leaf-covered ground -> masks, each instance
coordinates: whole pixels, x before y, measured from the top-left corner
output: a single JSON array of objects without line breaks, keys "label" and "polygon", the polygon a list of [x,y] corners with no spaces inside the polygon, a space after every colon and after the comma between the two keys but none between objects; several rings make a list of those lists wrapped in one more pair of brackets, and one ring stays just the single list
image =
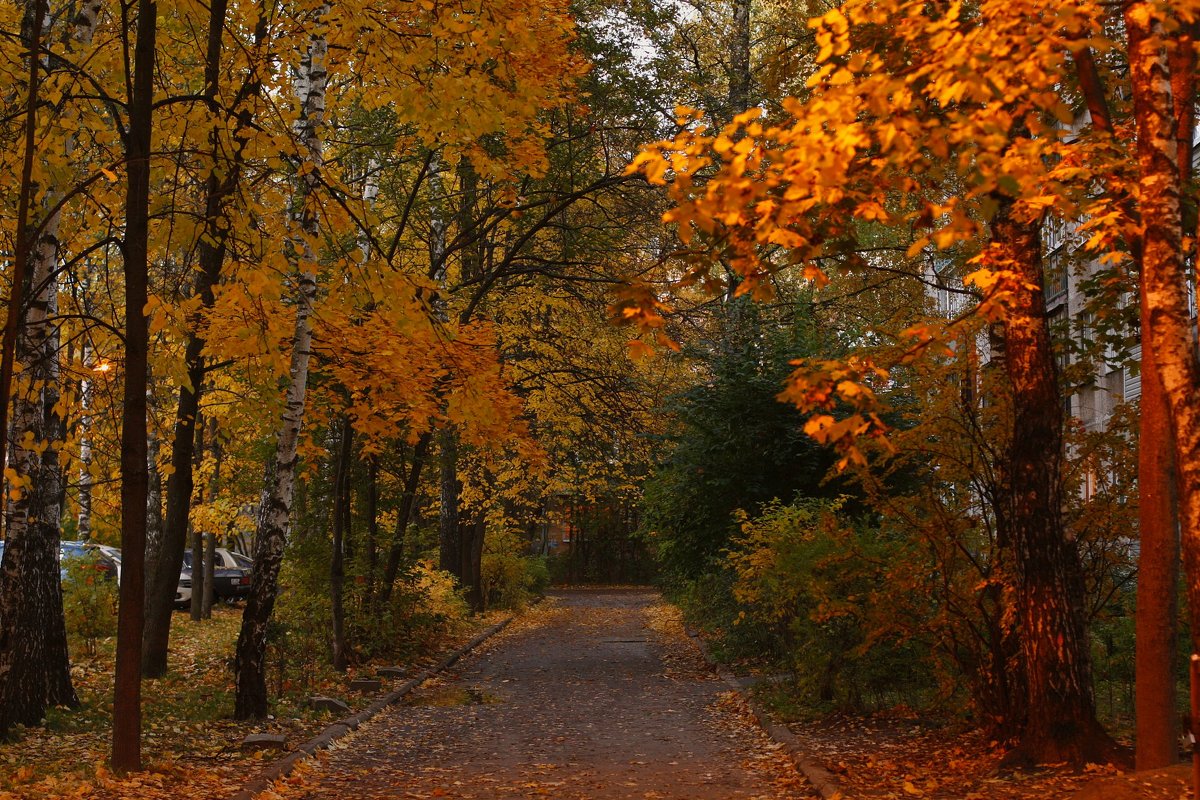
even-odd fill
[{"label": "leaf-covered ground", "polygon": [[929,798],[933,800],[1045,800],[1049,798],[1066,798],[1097,777],[1116,772],[1110,767],[1093,766],[1080,773],[1060,766],[1027,771],[1000,769],[1004,751],[975,731],[964,731],[951,726],[933,724],[911,713],[897,712],[861,717],[834,714],[820,720],[789,725],[811,757],[834,773],[849,795],[856,798]]},{"label": "leaf-covered ground", "polygon": [[[345,699],[356,710],[374,698],[350,695],[345,686],[355,674],[374,676],[375,664],[364,664],[342,676],[328,669],[319,656],[284,672],[283,692],[272,719],[260,722],[233,722],[233,675],[229,668],[241,616],[241,608],[220,606],[209,621],[194,623],[184,614],[175,614],[169,673],[163,679],[143,682],[146,772],[118,779],[105,768],[110,744],[113,673],[113,641],[102,639],[94,657],[76,654],[72,675],[83,706],[77,711],[52,710],[45,727],[19,730],[11,742],[0,744],[0,800],[12,798],[218,798],[231,794],[279,754],[244,754],[238,749],[245,735],[255,732],[283,733],[288,737],[288,748],[298,746],[332,721],[331,714],[305,708],[305,698],[318,693]],[[491,615],[466,625],[405,665],[415,673],[499,618]],[[272,694],[279,687],[271,670]]]}]

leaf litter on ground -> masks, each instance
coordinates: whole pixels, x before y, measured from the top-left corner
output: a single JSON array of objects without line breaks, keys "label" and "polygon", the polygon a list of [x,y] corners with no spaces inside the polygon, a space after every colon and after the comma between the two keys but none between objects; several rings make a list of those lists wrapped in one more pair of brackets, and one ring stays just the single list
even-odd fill
[{"label": "leaf litter on ground", "polygon": [[[153,800],[157,798],[221,798],[234,794],[281,752],[241,752],[241,741],[251,732],[284,734],[291,750],[319,732],[334,719],[330,713],[307,708],[307,698],[318,693],[342,698],[356,710],[372,702],[373,696],[350,694],[347,682],[357,675],[374,677],[374,668],[385,663],[362,663],[342,675],[328,667],[305,671],[304,681],[285,683],[271,719],[245,722],[233,721],[233,674],[229,666],[241,621],[241,608],[218,605],[211,619],[196,624],[179,614],[173,622],[169,673],[161,679],[143,681],[143,772],[118,778],[107,769],[111,730],[114,641],[102,640],[94,657],[74,659],[71,674],[82,705],[78,710],[52,709],[43,727],[17,729],[9,742],[0,743],[0,800],[29,800],[49,798]],[[436,664],[444,653],[461,645],[502,617],[491,613],[472,620],[404,664],[412,674]]]}]

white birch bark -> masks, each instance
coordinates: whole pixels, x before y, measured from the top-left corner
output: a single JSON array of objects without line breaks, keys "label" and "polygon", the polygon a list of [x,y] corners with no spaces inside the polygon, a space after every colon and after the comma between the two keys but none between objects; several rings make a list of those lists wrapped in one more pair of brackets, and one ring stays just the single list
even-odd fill
[{"label": "white birch bark", "polygon": [[[241,719],[266,717],[267,711],[265,671],[267,625],[276,599],[279,567],[288,535],[294,492],[297,449],[305,411],[305,402],[312,338],[311,317],[317,293],[315,239],[320,230],[313,198],[319,181],[317,172],[322,164],[323,143],[321,137],[325,108],[328,43],[323,33],[313,35],[296,80],[296,92],[301,111],[294,132],[301,147],[301,176],[295,201],[300,232],[292,241],[298,276],[295,298],[297,311],[293,336],[289,386],[274,453],[260,505],[254,548],[255,567],[234,661],[237,680],[235,716]],[[317,14],[322,19],[330,7],[323,5]]]},{"label": "white birch bark", "polygon": [[[92,429],[91,409],[92,405],[92,381],[84,378],[80,383],[80,399],[81,407],[80,426],[79,465],[77,499],[78,504],[77,525],[77,535],[80,540],[87,541],[91,534],[92,498],[92,484],[91,467],[93,458],[91,433]],[[88,348],[83,349],[83,364],[88,364]]]},{"label": "white birch bark", "polygon": [[[58,448],[65,437],[65,423],[57,408],[60,394],[59,333],[54,321],[57,312],[60,212],[54,211],[44,222],[29,251],[27,307],[9,311],[23,315],[13,354],[23,370],[14,385],[11,432],[13,444],[10,463],[22,481],[21,495],[10,506],[4,559],[0,576],[0,733],[14,723],[38,724],[47,705],[78,705],[71,680],[58,567],[61,509],[65,481]],[[102,5],[91,0],[87,10],[75,24],[74,42],[91,41]],[[65,195],[61,186],[48,186],[41,206],[44,214],[55,208]],[[39,23],[45,41],[54,41],[47,6],[28,6],[33,14],[46,15]],[[73,136],[60,145],[61,160],[68,162],[76,146]],[[45,69],[53,68],[47,59]]]}]

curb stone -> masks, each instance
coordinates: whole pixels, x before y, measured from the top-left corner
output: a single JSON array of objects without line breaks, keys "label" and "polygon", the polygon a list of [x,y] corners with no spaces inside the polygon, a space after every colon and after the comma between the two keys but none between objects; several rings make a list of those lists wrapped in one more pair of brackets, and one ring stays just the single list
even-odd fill
[{"label": "curb stone", "polygon": [[431,678],[446,670],[485,641],[500,632],[512,622],[515,617],[508,617],[483,631],[445,657],[434,667],[425,670],[392,691],[377,698],[365,708],[355,714],[330,724],[319,733],[286,755],[270,764],[238,792],[231,796],[228,800],[253,800],[259,794],[271,788],[273,783],[294,771],[298,764],[307,758],[328,747],[388,707],[395,704]]},{"label": "curb stone", "polygon": [[685,631],[695,644],[706,662],[721,679],[744,699],[748,705],[755,720],[771,739],[782,746],[797,768],[825,800],[850,800],[838,784],[835,775],[808,757],[796,736],[786,726],[774,721],[766,710],[749,693],[746,686],[713,658],[702,638],[691,627],[685,627]]}]

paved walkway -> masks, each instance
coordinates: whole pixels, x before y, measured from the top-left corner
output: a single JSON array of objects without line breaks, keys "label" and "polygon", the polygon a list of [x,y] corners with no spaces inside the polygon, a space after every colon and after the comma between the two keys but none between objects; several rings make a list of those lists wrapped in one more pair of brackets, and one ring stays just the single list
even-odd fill
[{"label": "paved walkway", "polygon": [[556,800],[785,800],[814,797],[788,761],[749,720],[743,708],[709,672],[668,606],[653,592],[642,590],[582,590],[557,593],[440,681],[419,691],[407,705],[386,711],[329,753],[288,798],[448,798],[479,800],[552,797]]}]

